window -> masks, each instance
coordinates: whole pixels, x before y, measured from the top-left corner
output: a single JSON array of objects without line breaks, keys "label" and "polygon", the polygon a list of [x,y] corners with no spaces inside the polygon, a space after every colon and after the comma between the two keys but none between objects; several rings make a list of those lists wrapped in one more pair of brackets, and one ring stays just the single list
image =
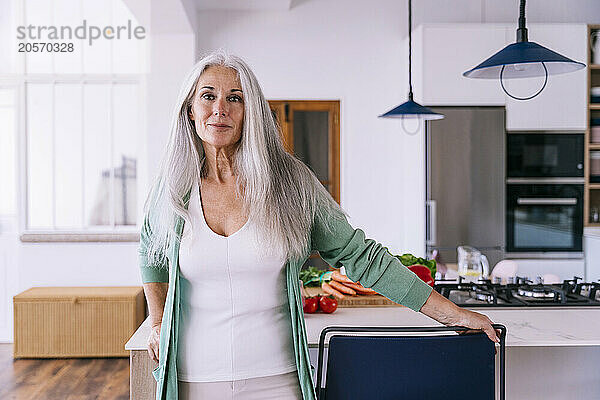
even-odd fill
[{"label": "window", "polygon": [[136,188],[136,167],[139,123],[138,98],[138,82],[114,81],[78,82],[26,83],[27,193],[27,229],[32,230],[73,230],[97,227],[135,226],[137,205]]},{"label": "window", "polygon": [[[88,0],[4,0],[2,8],[8,11],[0,17],[0,32],[14,40],[0,56],[0,94],[12,87],[15,96],[12,105],[0,104],[0,122],[4,123],[10,113],[18,119],[16,130],[19,141],[19,197],[21,205],[18,211],[23,241],[136,240],[143,199],[139,195],[137,175],[140,144],[143,140],[143,80],[146,40],[136,19],[122,0],[99,2]],[[72,44],[73,51],[32,51],[18,52],[19,47],[25,43],[32,45],[36,43]],[[111,34],[112,38],[101,37],[92,40],[92,27]],[[62,35],[59,39],[49,37],[50,26]],[[18,37],[18,27],[26,27],[27,37]],[[132,35],[127,30],[136,28],[139,36]],[[2,207],[8,201],[2,198]]]}]

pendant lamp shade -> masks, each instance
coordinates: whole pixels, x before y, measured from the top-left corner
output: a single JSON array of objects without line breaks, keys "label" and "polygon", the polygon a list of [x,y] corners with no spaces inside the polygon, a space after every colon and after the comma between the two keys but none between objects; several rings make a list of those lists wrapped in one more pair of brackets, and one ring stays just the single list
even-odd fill
[{"label": "pendant lamp shade", "polygon": [[385,118],[402,118],[413,119],[434,120],[443,119],[444,115],[435,112],[428,108],[421,105],[417,103],[412,100],[408,100],[408,101],[379,116]]},{"label": "pendant lamp shade", "polygon": [[463,73],[463,76],[470,78],[489,79],[499,79],[502,68],[504,66],[503,79],[514,79],[546,76],[545,65],[548,75],[553,75],[571,72],[584,68],[585,64],[573,60],[536,43],[527,41],[510,44],[470,70]]},{"label": "pendant lamp shade", "polygon": [[409,65],[409,86],[408,101],[407,101],[383,114],[379,115],[380,118],[418,119],[427,120],[432,120],[443,119],[444,115],[436,113],[430,109],[419,104],[413,100],[412,81],[412,30],[412,7],[411,0],[408,0],[408,25],[409,47],[408,61]]}]

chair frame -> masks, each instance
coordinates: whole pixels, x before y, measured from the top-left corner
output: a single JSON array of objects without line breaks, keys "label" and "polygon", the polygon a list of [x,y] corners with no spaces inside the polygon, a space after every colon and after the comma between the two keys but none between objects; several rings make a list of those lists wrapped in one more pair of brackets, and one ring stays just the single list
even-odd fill
[{"label": "chair frame", "polygon": [[[321,380],[323,372],[323,363],[326,334],[334,332],[340,333],[345,332],[355,333],[360,332],[387,332],[394,333],[435,332],[450,332],[448,331],[460,332],[473,331],[473,329],[457,326],[435,326],[413,327],[398,327],[390,326],[382,327],[348,326],[330,326],[324,328],[321,332],[319,341],[317,373],[316,384],[317,400],[323,400],[321,384]],[[500,400],[505,400],[505,343],[507,328],[501,324],[492,324],[494,329],[500,330],[500,380]]]}]

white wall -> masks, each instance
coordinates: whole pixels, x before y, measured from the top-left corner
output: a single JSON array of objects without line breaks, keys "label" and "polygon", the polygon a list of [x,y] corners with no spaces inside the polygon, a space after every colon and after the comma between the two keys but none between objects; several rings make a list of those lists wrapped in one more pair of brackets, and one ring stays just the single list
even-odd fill
[{"label": "white wall", "polygon": [[378,119],[378,115],[405,101],[407,88],[406,52],[403,47],[402,18],[406,8],[404,2],[379,1],[376,7],[367,2],[307,1],[287,11],[205,11],[198,14],[198,48],[200,52],[222,47],[246,60],[254,70],[268,99],[316,99],[341,100],[341,203],[351,216],[351,223],[395,252],[410,252],[420,255],[424,254],[424,173],[422,136],[409,136],[403,132],[398,120]]},{"label": "white wall", "polygon": [[151,35],[150,72],[147,77],[147,105],[147,136],[145,144],[148,158],[142,164],[148,168],[144,175],[148,180],[147,184],[141,187],[149,188],[150,180],[156,175],[160,161],[166,148],[169,131],[171,124],[172,114],[181,84],[188,71],[194,63],[195,45],[195,38],[193,34],[163,34]]}]

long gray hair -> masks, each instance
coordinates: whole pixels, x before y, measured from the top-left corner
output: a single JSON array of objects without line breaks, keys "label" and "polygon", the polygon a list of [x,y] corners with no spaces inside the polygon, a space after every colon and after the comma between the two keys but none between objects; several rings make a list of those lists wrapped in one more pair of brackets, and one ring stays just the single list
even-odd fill
[{"label": "long gray hair", "polygon": [[[183,217],[186,225],[193,224],[184,203],[184,197],[194,183],[206,174],[205,154],[201,141],[189,116],[189,111],[193,102],[199,77],[207,67],[216,65],[229,67],[237,71],[244,95],[244,116],[241,139],[234,155],[234,169],[238,196],[243,191],[243,215],[249,215],[249,222],[257,226],[263,240],[263,249],[282,249],[287,258],[300,259],[309,254],[311,228],[315,217],[327,222],[331,217],[340,218],[348,215],[335,201],[307,166],[285,150],[277,124],[255,76],[246,63],[239,58],[220,50],[204,56],[191,70],[184,82],[179,94],[171,126],[169,142],[161,163],[159,172],[144,205],[144,212],[151,227],[151,238],[146,255],[157,264],[164,265],[164,257],[172,240],[178,240],[173,226],[177,216]],[[326,228],[332,233],[327,223]]]}]

